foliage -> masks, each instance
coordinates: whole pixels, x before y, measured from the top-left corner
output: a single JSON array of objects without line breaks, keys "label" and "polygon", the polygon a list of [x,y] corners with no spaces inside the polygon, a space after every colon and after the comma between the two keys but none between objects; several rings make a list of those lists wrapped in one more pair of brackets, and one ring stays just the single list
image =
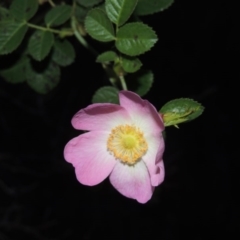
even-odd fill
[{"label": "foliage", "polygon": [[[103,86],[94,93],[92,102],[105,102],[118,103],[118,91],[128,89],[142,96],[149,92],[154,82],[154,73],[150,70],[144,69],[144,62],[140,61],[140,56],[151,50],[158,41],[158,36],[152,27],[141,21],[141,16],[153,14],[166,10],[173,4],[174,0],[76,0],[59,2],[34,0],[13,0],[8,8],[0,6],[0,54],[2,59],[9,54],[15,54],[19,57],[12,65],[5,68],[0,65],[0,76],[8,82],[15,84],[27,84],[35,91],[40,94],[47,94],[57,86],[61,78],[60,68],[70,66],[75,60],[75,52],[74,37],[81,44],[95,54],[96,62],[102,66],[112,86]],[[183,122],[192,120],[200,115],[204,109],[191,99],[179,99],[166,104],[160,110],[166,126],[176,125]],[[104,52],[97,53],[87,41],[89,36],[104,46]]]}]

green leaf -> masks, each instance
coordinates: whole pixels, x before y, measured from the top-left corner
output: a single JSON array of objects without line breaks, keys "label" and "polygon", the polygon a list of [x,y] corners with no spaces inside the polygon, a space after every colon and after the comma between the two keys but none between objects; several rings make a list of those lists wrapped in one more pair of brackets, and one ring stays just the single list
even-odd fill
[{"label": "green leaf", "polygon": [[146,15],[156,13],[164,10],[170,7],[174,2],[174,0],[139,0],[135,10],[134,13],[137,15]]},{"label": "green leaf", "polygon": [[38,1],[36,0],[13,0],[13,1],[10,7],[10,13],[15,19],[19,20],[23,20],[27,21],[33,17],[36,13],[38,9]]},{"label": "green leaf", "polygon": [[71,10],[72,10],[71,6],[67,5],[61,5],[53,8],[46,14],[45,19],[45,23],[48,27],[53,26],[58,26],[66,22],[70,18],[71,14]]},{"label": "green leaf", "polygon": [[177,127],[177,124],[190,121],[193,120],[198,117],[203,113],[204,107],[199,103],[191,99],[185,98],[179,98],[181,99],[176,99],[172,100],[167,103],[161,108],[159,112],[163,115],[164,124],[165,126],[169,126],[173,125]]},{"label": "green leaf", "polygon": [[49,92],[58,85],[60,78],[60,70],[59,66],[55,63],[53,62],[49,62],[49,64],[43,68],[37,69],[30,63],[27,65],[26,72],[26,77],[28,85],[37,92],[41,94],[45,94]]},{"label": "green leaf", "polygon": [[92,7],[102,2],[104,0],[77,0],[78,3],[83,6],[87,8]]},{"label": "green leaf", "polygon": [[134,57],[129,57],[125,56],[127,57],[122,57],[121,60],[121,64],[125,72],[132,73],[136,72],[137,71],[141,68],[142,64],[140,60],[138,58]]},{"label": "green leaf", "polygon": [[127,84],[130,90],[136,92],[138,95],[143,96],[151,89],[154,80],[154,76],[151,70],[141,70],[133,74],[129,75],[126,76]]},{"label": "green leaf", "polygon": [[107,51],[101,54],[97,57],[96,62],[100,62],[101,63],[114,61],[118,56],[117,55],[114,51]]},{"label": "green leaf", "polygon": [[0,75],[8,82],[13,84],[20,83],[24,82],[26,80],[26,76],[25,71],[26,73],[26,67],[29,61],[29,58],[25,56],[20,59],[12,66],[10,68],[6,69],[0,71]]},{"label": "green leaf", "polygon": [[106,14],[101,10],[96,8],[89,11],[85,20],[85,26],[86,30],[92,38],[96,39],[96,40],[104,42],[107,42],[115,40],[115,36],[113,26],[111,22],[108,18]]},{"label": "green leaf", "polygon": [[93,96],[92,101],[94,103],[114,103],[118,104],[119,103],[118,94],[119,90],[117,88],[109,86],[105,86],[98,89]]},{"label": "green leaf", "polygon": [[34,33],[30,38],[28,46],[28,50],[30,55],[36,60],[38,61],[42,61],[49,53],[52,47],[54,41],[54,37],[52,33],[47,31],[36,30]]},{"label": "green leaf", "polygon": [[105,2],[106,8],[106,12],[110,20],[119,26],[123,25],[129,18],[133,12],[135,8],[138,1],[139,0],[106,0],[106,4]]},{"label": "green leaf", "polygon": [[129,23],[120,28],[117,34],[116,46],[119,51],[125,54],[130,56],[134,56],[142,54],[150,50],[157,41],[158,40],[157,36],[154,31],[150,27],[145,24],[138,22],[134,22],[136,23]]},{"label": "green leaf", "polygon": [[12,20],[8,20],[6,21],[1,21],[0,24],[0,54],[8,54],[15,50],[21,43],[26,33],[28,28],[26,24],[23,22],[16,22]]},{"label": "green leaf", "polygon": [[7,20],[9,17],[9,13],[8,9],[4,8],[0,6],[0,22],[4,20]]},{"label": "green leaf", "polygon": [[97,6],[97,8],[101,10],[106,14],[108,13],[106,13],[105,2],[103,2],[103,3]]},{"label": "green leaf", "polygon": [[75,9],[75,13],[74,14],[78,22],[83,23],[86,17],[89,10],[90,9],[85,8],[81,6],[79,6],[77,5]]},{"label": "green leaf", "polygon": [[60,40],[55,40],[54,47],[54,49],[52,57],[53,61],[57,63],[58,65],[62,66],[66,66],[72,64],[75,58],[75,51],[71,43],[67,40],[59,41]]}]

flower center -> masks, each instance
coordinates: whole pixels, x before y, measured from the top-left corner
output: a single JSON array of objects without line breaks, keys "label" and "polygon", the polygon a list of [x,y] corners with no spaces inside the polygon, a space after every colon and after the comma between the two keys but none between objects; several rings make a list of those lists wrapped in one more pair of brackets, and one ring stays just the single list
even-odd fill
[{"label": "flower center", "polygon": [[120,125],[112,129],[112,130],[108,138],[107,143],[107,149],[113,154],[115,158],[119,159],[122,162],[131,165],[135,164],[146,152],[148,148],[148,146],[143,134],[139,129],[134,126],[126,125]]}]

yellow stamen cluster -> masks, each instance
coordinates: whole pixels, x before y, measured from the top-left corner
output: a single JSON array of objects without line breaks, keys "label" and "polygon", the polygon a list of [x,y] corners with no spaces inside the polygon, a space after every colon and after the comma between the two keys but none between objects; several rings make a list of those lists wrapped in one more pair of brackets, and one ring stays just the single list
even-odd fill
[{"label": "yellow stamen cluster", "polygon": [[120,125],[112,129],[112,130],[107,141],[107,149],[113,154],[115,158],[126,164],[132,165],[136,163],[146,152],[148,148],[148,146],[142,132],[137,127],[129,125]]}]

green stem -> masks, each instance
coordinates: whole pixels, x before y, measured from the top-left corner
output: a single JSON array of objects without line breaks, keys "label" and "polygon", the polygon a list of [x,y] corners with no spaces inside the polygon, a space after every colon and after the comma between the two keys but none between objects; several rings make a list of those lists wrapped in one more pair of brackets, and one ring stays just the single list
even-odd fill
[{"label": "green stem", "polygon": [[29,23],[26,24],[29,26],[29,27],[43,31],[48,31],[53,33],[60,34],[66,33],[66,35],[70,35],[73,34],[72,31],[61,30],[51,29],[53,28],[48,28],[44,27]]},{"label": "green stem", "polygon": [[82,36],[79,32],[77,28],[77,21],[75,17],[73,16],[72,15],[71,21],[71,25],[74,32],[74,34],[78,40],[84,47],[90,51],[96,56],[98,56],[99,55],[97,51],[88,44],[88,43]]},{"label": "green stem", "polygon": [[125,79],[123,76],[119,76],[119,77],[122,87],[123,90],[128,90],[127,87]]},{"label": "green stem", "polygon": [[[75,36],[82,45],[87,49],[96,57],[100,54],[92,47],[91,47],[81,34],[80,34],[78,26],[78,22],[75,16],[74,15],[76,7],[76,3],[77,2],[73,1],[73,5],[71,21],[71,26]],[[118,77],[114,71],[105,64],[103,63],[101,64],[107,75],[111,84],[115,87],[117,88],[117,85]],[[121,81],[121,77],[120,79],[121,83],[123,89],[127,90],[127,87],[123,76]]]},{"label": "green stem", "polygon": [[53,7],[55,7],[56,6],[54,2],[52,0],[48,0],[49,4]]},{"label": "green stem", "polygon": [[117,83],[118,79],[117,81],[118,78],[115,72],[106,64],[103,63],[101,64],[107,75],[111,84],[115,87],[118,88]]}]

